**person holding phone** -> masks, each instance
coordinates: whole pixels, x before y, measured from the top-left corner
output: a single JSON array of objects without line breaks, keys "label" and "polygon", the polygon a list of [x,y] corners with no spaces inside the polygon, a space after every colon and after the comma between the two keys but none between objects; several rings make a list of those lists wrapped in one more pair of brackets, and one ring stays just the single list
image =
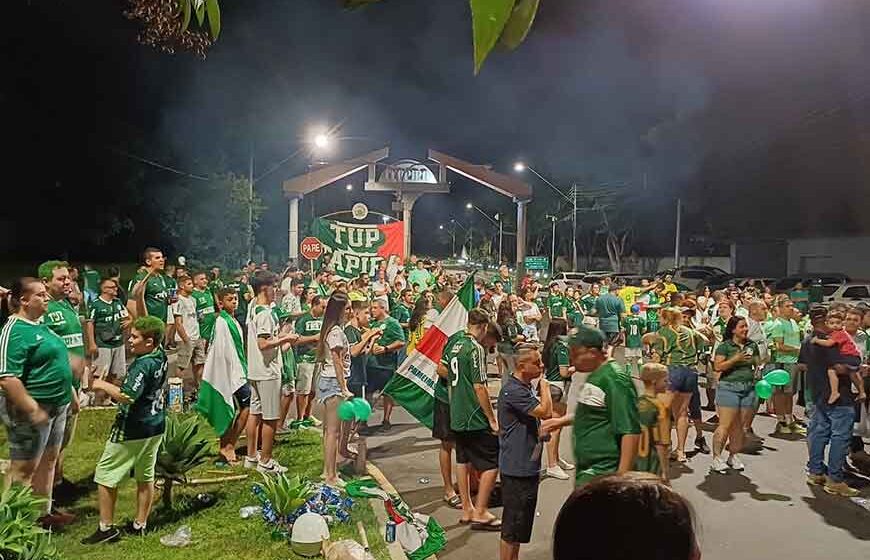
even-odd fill
[{"label": "person holding phone", "polygon": [[[723,339],[716,349],[714,361],[714,371],[719,380],[716,403],[720,421],[713,437],[713,454],[711,472],[724,473],[730,468],[740,471],[746,469],[738,455],[743,445],[745,424],[757,408],[757,399],[754,388],[755,380],[755,371],[760,363],[760,354],[756,343],[748,338],[749,327],[746,319],[735,315],[729,318],[723,334]],[[726,461],[720,457],[727,441],[729,445],[730,455]]]}]

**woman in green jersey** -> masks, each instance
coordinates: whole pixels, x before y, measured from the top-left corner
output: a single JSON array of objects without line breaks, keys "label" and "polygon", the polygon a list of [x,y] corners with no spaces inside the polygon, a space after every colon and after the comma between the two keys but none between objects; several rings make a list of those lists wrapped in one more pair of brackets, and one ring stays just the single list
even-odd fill
[{"label": "woman in green jersey", "polygon": [[[567,411],[567,398],[570,378],[568,345],[566,340],[567,324],[565,320],[556,318],[550,321],[547,335],[543,350],[543,359],[546,369],[545,373],[552,401],[552,418],[558,418],[564,416]],[[571,477],[564,471],[575,469],[574,465],[560,458],[559,449],[561,428],[552,431],[551,439],[547,444],[547,465],[545,476],[567,481]]]}]

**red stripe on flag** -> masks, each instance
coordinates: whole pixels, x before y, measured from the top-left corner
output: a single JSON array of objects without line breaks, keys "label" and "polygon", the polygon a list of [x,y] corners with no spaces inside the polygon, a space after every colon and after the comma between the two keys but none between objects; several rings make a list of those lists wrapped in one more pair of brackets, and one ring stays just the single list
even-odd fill
[{"label": "red stripe on flag", "polygon": [[443,350],[446,344],[448,336],[436,327],[432,326],[427,332],[415,348],[416,351],[423,354],[435,364],[439,364]]},{"label": "red stripe on flag", "polygon": [[379,224],[377,227],[384,236],[384,242],[378,249],[377,254],[386,260],[389,256],[396,255],[401,262],[407,257],[404,253],[404,223],[400,221],[386,224]]}]

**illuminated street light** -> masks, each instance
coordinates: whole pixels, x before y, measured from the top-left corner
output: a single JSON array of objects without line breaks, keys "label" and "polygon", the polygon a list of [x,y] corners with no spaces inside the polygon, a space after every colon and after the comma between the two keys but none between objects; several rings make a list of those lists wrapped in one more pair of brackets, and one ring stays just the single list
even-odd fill
[{"label": "illuminated street light", "polygon": [[324,133],[319,133],[313,137],[313,142],[316,147],[322,149],[328,147],[330,143],[330,139],[328,135]]},{"label": "illuminated street light", "polygon": [[470,202],[469,201],[466,205],[466,208],[470,210],[471,209],[475,206]]},{"label": "illuminated street light", "polygon": [[383,223],[387,223],[389,221],[390,217],[386,215],[385,214],[382,218]]},{"label": "illuminated street light", "polygon": [[443,230],[444,228],[443,224],[441,225],[439,225],[439,230]]},{"label": "illuminated street light", "polygon": [[520,162],[516,162],[514,165],[514,171],[519,173],[525,171],[526,167],[524,163]]},{"label": "illuminated street light", "polygon": [[348,191],[352,191],[353,189],[353,184],[350,184],[350,183],[346,185],[346,190]]}]

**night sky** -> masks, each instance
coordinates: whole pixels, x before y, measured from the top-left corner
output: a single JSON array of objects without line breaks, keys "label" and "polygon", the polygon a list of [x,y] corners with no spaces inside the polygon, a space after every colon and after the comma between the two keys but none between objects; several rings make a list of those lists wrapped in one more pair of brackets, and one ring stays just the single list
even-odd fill
[{"label": "night sky", "polygon": [[[74,260],[128,260],[146,244],[164,243],[156,217],[162,210],[145,191],[129,186],[145,176],[152,183],[174,176],[121,155],[134,154],[197,175],[226,170],[247,175],[249,150],[253,143],[257,176],[295,150],[316,126],[335,126],[348,138],[326,157],[337,160],[390,144],[393,158],[425,159],[428,147],[509,173],[513,160],[522,159],[561,185],[576,182],[587,189],[614,186],[645,194],[646,203],[662,207],[639,225],[642,251],[664,254],[672,249],[673,199],[685,200],[687,233],[721,240],[755,236],[868,233],[870,196],[867,185],[870,113],[870,4],[864,0],[543,0],[537,21],[525,43],[514,53],[494,52],[478,77],[473,75],[469,8],[464,0],[389,0],[358,11],[345,11],[333,0],[222,0],[223,33],[204,61],[186,53],[168,55],[136,43],[137,27],[122,16],[122,1],[17,0],[6,5],[0,107],[6,140],[0,242],[5,260],[24,261],[63,255]],[[510,201],[454,176],[455,196],[427,196],[417,204],[414,225],[418,232],[454,217],[491,233],[485,223],[463,209],[468,199],[490,212],[513,212]],[[310,160],[303,154],[256,185],[269,209],[256,239],[270,255],[286,254],[286,206],[280,192],[281,180],[304,172]],[[362,174],[352,195],[343,190],[347,180],[304,202],[318,214],[341,209],[361,198]],[[447,239],[429,234],[415,237],[415,252],[444,253]],[[389,210],[386,198],[367,197],[372,209]],[[538,193],[547,187],[530,180]]]}]

